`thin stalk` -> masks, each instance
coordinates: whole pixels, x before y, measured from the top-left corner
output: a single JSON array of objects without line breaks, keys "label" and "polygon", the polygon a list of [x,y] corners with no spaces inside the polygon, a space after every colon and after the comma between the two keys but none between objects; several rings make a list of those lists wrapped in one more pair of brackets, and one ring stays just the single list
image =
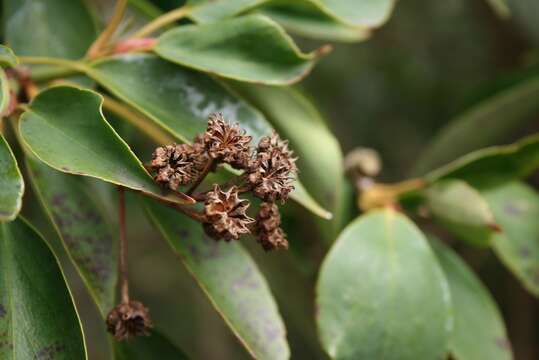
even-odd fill
[{"label": "thin stalk", "polygon": [[213,167],[215,162],[214,158],[210,158],[202,172],[198,177],[197,179],[193,184],[187,191],[186,193],[187,195],[191,195],[198,187],[209,173]]},{"label": "thin stalk", "polygon": [[169,144],[175,142],[174,138],[160,129],[154,126],[150,126],[148,119],[130,108],[126,105],[119,102],[107,96],[102,94],[104,99],[103,108],[117,115],[130,123],[157,143],[160,144]]},{"label": "thin stalk", "polygon": [[105,48],[109,45],[110,40],[118,28],[123,18],[127,6],[128,0],[117,0],[113,15],[109,23],[105,29],[90,47],[87,53],[87,57],[91,58],[95,58],[100,56]]},{"label": "thin stalk", "polygon": [[152,21],[133,34],[131,38],[141,38],[146,37],[152,34],[158,30],[184,17],[188,14],[191,9],[192,8],[186,5],[166,13],[156,18]]},{"label": "thin stalk", "polygon": [[[70,60],[58,58],[42,57],[38,57],[20,56],[19,60],[21,64],[44,65],[60,66],[61,67],[69,69],[75,72],[82,72],[82,73],[86,72],[88,67],[84,63],[77,61]],[[33,80],[37,80],[36,78],[32,76]]]},{"label": "thin stalk", "polygon": [[119,262],[119,266],[121,281],[121,301],[124,305],[129,303],[128,269],[127,261],[128,257],[128,246],[126,236],[125,194],[124,187],[118,187],[118,194],[119,226],[120,245]]}]

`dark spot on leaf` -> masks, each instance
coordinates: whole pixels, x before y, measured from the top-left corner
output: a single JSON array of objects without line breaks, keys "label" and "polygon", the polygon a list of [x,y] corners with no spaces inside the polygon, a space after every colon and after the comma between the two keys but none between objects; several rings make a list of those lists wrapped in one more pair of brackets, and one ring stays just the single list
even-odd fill
[{"label": "dark spot on leaf", "polygon": [[65,167],[61,167],[61,170],[67,172],[71,172],[71,170],[69,168]]},{"label": "dark spot on leaf", "polygon": [[504,212],[508,215],[517,216],[521,214],[523,210],[516,205],[512,203],[507,203],[504,207]]},{"label": "dark spot on leaf", "polygon": [[189,244],[188,248],[191,255],[196,262],[202,262],[202,261],[215,259],[220,257],[221,255],[218,242],[204,234],[199,242],[194,242]]},{"label": "dark spot on leaf", "polygon": [[234,282],[233,285],[234,290],[242,289],[246,288],[251,289],[256,289],[260,286],[256,280],[253,275],[254,274],[253,269],[250,265],[244,271]]},{"label": "dark spot on leaf", "polygon": [[0,318],[6,317],[4,316],[8,313],[7,312],[2,304],[0,304]]},{"label": "dark spot on leaf", "polygon": [[510,351],[511,347],[510,343],[508,339],[504,337],[505,338],[497,338],[496,341],[496,345],[501,348],[507,351]]},{"label": "dark spot on leaf", "polygon": [[177,232],[178,236],[182,239],[188,238],[190,235],[191,234],[189,230],[185,229],[178,229]]},{"label": "dark spot on leaf", "polygon": [[521,257],[524,258],[529,258],[531,254],[531,252],[529,248],[524,246],[522,247],[521,247],[519,252]]},{"label": "dark spot on leaf", "polygon": [[65,346],[57,342],[49,346],[43,348],[36,353],[35,359],[38,360],[51,360],[56,359],[59,354],[65,351]]}]

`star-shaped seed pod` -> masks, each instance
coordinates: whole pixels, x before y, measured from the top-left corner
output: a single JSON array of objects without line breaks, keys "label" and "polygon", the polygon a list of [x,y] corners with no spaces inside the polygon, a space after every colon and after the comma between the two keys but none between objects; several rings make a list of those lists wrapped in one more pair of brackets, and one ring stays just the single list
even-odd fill
[{"label": "star-shaped seed pod", "polygon": [[281,140],[275,131],[271,136],[262,138],[258,145],[256,158],[252,163],[248,173],[247,179],[252,187],[254,195],[268,202],[274,202],[277,200],[286,201],[288,195],[294,188],[292,184],[297,170],[295,163],[297,159],[293,157],[293,153],[288,147],[288,141]]},{"label": "star-shaped seed pod", "polygon": [[281,224],[281,219],[278,207],[275,203],[262,202],[256,219],[257,221],[256,232],[258,236],[258,241],[266,251],[278,249],[288,249],[288,242],[286,238],[286,235],[280,226]]},{"label": "star-shaped seed pod", "polygon": [[180,185],[184,185],[193,181],[201,171],[208,159],[202,144],[196,142],[192,145],[184,144],[179,145],[175,144],[158,147],[153,153],[151,165],[152,170],[156,172],[155,181],[168,187],[173,190],[177,190]]},{"label": "star-shaped seed pod", "polygon": [[122,303],[115,307],[108,315],[106,321],[108,331],[112,334],[117,341],[122,341],[132,337],[149,335],[149,330],[153,327],[149,314],[148,309],[141,303],[137,301],[130,301],[127,303]]},{"label": "star-shaped seed pod", "polygon": [[220,187],[216,183],[213,190],[206,194],[205,209],[206,223],[204,227],[207,234],[217,240],[222,239],[227,241],[239,239],[240,235],[250,233],[249,226],[255,221],[247,215],[246,211],[250,204],[248,200],[238,198],[240,197],[236,187],[232,187],[227,191],[222,191]]},{"label": "star-shaped seed pod", "polygon": [[238,169],[246,169],[249,165],[251,158],[250,144],[252,137],[245,134],[245,131],[240,128],[238,124],[231,124],[225,121],[221,113],[214,113],[209,116],[207,129],[203,137],[203,141],[207,151],[212,158],[222,162],[227,163]]}]

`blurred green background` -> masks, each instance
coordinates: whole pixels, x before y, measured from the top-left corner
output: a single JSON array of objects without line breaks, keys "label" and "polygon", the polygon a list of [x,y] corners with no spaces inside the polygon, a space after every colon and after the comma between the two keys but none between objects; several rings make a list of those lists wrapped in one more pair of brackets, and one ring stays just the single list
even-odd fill
[{"label": "blurred green background", "polygon": [[[539,0],[510,0],[512,18],[500,20],[484,0],[408,0],[398,2],[391,20],[367,41],[357,44],[335,44],[333,53],[322,60],[309,77],[300,84],[325,116],[330,127],[340,142],[344,153],[357,146],[371,147],[379,151],[384,163],[381,178],[385,181],[397,181],[408,177],[414,163],[439,129],[480,98],[496,90],[499,85],[522,73],[535,70],[539,55]],[[247,355],[187,272],[147,221],[135,203],[128,207],[128,235],[131,246],[130,261],[130,277],[135,296],[148,305],[157,328],[195,359],[249,359]],[[314,319],[314,285],[318,265],[327,249],[318,232],[311,226],[312,216],[291,204],[286,208],[289,237],[293,247],[292,251],[266,254],[249,239],[243,240],[265,274],[276,297],[288,331],[288,338],[294,359],[326,359],[317,340]],[[503,312],[517,359],[539,359],[539,308],[537,303],[499,263],[489,251],[457,248],[477,271],[493,293]],[[107,359],[108,345],[103,323],[70,265],[69,278],[75,279],[75,292],[89,339],[90,359]],[[518,134],[507,134],[507,142],[522,134],[539,130],[539,115]],[[297,39],[303,49],[316,48],[320,43],[304,39]],[[155,1],[165,9],[177,6],[179,1]],[[538,176],[530,180],[539,186]],[[349,202],[355,201],[350,193]]]}]

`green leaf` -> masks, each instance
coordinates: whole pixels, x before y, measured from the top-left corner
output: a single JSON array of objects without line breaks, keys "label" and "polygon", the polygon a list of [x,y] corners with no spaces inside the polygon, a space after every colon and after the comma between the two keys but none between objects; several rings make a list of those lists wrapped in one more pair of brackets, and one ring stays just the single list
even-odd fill
[{"label": "green leaf", "polygon": [[0,66],[5,67],[12,67],[16,66],[19,62],[18,59],[10,48],[6,46],[2,45],[0,45]]},{"label": "green leaf", "polygon": [[444,356],[451,327],[449,289],[442,271],[424,236],[417,227],[403,215],[389,208],[370,212],[351,223],[342,233],[323,262],[317,286],[318,326],[324,348],[333,359],[396,359],[401,360],[440,359]]},{"label": "green leaf", "polygon": [[[303,0],[302,2],[310,5],[319,9],[319,11],[326,14],[345,24],[364,28],[377,27],[383,24],[388,19],[396,0]],[[272,2],[271,0],[191,0],[187,2],[194,7],[191,13],[191,17],[200,22],[206,22],[237,15],[241,13]],[[293,5],[297,5],[294,1]]]},{"label": "green leaf", "polygon": [[[297,91],[290,88],[252,85],[241,83],[233,83],[232,88],[237,91],[244,97],[264,113],[266,117],[283,137],[289,140],[292,148],[298,156],[298,165],[300,170],[299,177],[308,190],[322,206],[333,212],[336,208],[343,180],[342,155],[339,144],[324,122],[320,114],[310,101]],[[306,137],[310,141],[305,141]]]},{"label": "green leaf", "polygon": [[[131,54],[111,58],[96,62],[87,70],[87,74],[118,97],[138,110],[181,141],[189,143],[193,137],[205,131],[209,114],[217,111],[223,113],[226,118],[233,122],[237,122],[252,136],[255,143],[262,137],[271,133],[271,126],[260,112],[232,94],[216,81],[203,74],[189,70],[163,60],[153,55],[143,54]],[[328,218],[332,215],[321,207],[305,189],[301,183],[295,182],[296,189],[290,197],[320,217]]]},{"label": "green leaf", "polygon": [[301,36],[322,40],[346,42],[357,42],[365,40],[369,37],[370,33],[366,28],[353,26],[339,22],[334,18],[320,11],[315,6],[314,8],[307,3],[300,3],[296,4],[281,4],[265,7],[258,11],[258,12],[267,16],[278,22],[282,26],[289,31]]},{"label": "green leaf", "polygon": [[186,69],[149,54],[129,54],[110,58],[94,63],[88,73],[92,78],[120,98],[147,116],[157,124],[183,142],[190,142],[194,136],[205,131],[209,114],[218,111],[223,113],[227,119],[237,122],[253,136],[256,141],[261,137],[271,132],[271,127],[258,111],[232,95],[218,83],[206,75]]},{"label": "green leaf", "polygon": [[[27,111],[21,116],[20,125],[20,132],[23,139],[30,149],[37,157],[48,165],[60,171],[72,174],[90,176],[135,190],[140,191],[157,198],[164,198],[162,191],[153,181],[140,162],[125,143],[103,117],[101,110],[103,100],[100,95],[92,91],[66,86],[60,86],[45,90],[36,97],[29,106]],[[172,194],[167,199],[172,201]],[[174,200],[181,202],[179,197]]]},{"label": "green leaf", "polygon": [[21,208],[22,204],[22,198],[24,191],[24,182],[13,153],[3,136],[0,133],[0,221],[7,221],[15,219]]},{"label": "green leaf", "polygon": [[460,257],[449,248],[438,241],[432,241],[433,248],[445,274],[450,288],[453,307],[454,328],[450,338],[449,349],[452,358],[456,360],[474,360],[478,359],[501,360],[507,360],[512,359],[511,348],[502,317],[494,300],[480,280]]},{"label": "green leaf", "polygon": [[539,195],[526,184],[518,182],[511,182],[502,186],[485,190],[483,195],[494,213],[496,219],[503,231],[495,236],[492,241],[493,248],[496,254],[506,266],[522,283],[529,292],[539,297]]},{"label": "green leaf", "polygon": [[26,163],[33,187],[58,233],[71,260],[79,272],[104,318],[115,305],[115,293],[118,274],[117,267],[117,236],[112,230],[102,210],[98,206],[87,179],[62,173],[52,169],[36,159],[32,156],[27,156]]},{"label": "green leaf", "polygon": [[131,338],[127,341],[119,342],[115,341],[114,346],[115,360],[144,360],[153,359],[157,357],[161,360],[187,360],[188,358],[185,354],[169,341],[167,338],[155,331],[152,331],[150,336],[146,336]]},{"label": "green leaf", "polygon": [[425,179],[428,183],[432,183],[444,178],[456,178],[464,180],[474,187],[494,186],[498,184],[524,177],[528,175],[539,167],[539,134],[535,134],[525,138],[514,144],[503,146],[495,146],[476,151],[466,155],[426,175]]},{"label": "green leaf", "polygon": [[2,117],[4,116],[10,105],[11,99],[11,93],[10,88],[9,81],[4,70],[0,68],[0,122],[2,121]]},{"label": "green leaf", "polygon": [[460,180],[443,180],[428,188],[425,192],[426,204],[432,213],[447,229],[458,237],[468,242],[473,245],[484,246],[489,244],[493,233],[498,230],[494,216],[486,201],[485,201],[480,193],[465,182]]},{"label": "green leaf", "polygon": [[262,360],[270,360],[289,359],[289,350],[285,336],[285,328],[267,283],[252,259],[238,242],[218,242],[206,236],[201,225],[187,218],[182,214],[153,202],[147,201],[147,210],[152,221],[193,276],[227,324],[254,358]]},{"label": "green leaf", "polygon": [[0,351],[0,359],[86,359],[86,352],[80,323],[72,298],[56,259],[44,241],[30,225],[19,218],[12,222],[0,224],[0,290]]},{"label": "green leaf", "polygon": [[315,59],[322,53],[315,52],[308,54],[303,54],[279,25],[267,17],[259,15],[251,15],[208,24],[182,26],[168,31],[160,36],[153,50],[160,56],[172,62],[201,71],[236,80],[250,82],[278,85],[290,84],[299,81],[310,72],[315,63]]},{"label": "green leaf", "polygon": [[[415,173],[422,174],[429,170],[442,165],[472,151],[501,142],[506,138],[507,134],[521,128],[539,113],[539,103],[537,99],[539,95],[539,78],[533,77],[511,85],[507,88],[484,100],[461,115],[451,122],[440,133],[429,147],[424,151],[415,168]],[[482,136],[476,136],[479,130]]]},{"label": "green leaf", "polygon": [[87,49],[96,36],[96,30],[91,17],[85,5],[83,0],[3,0],[3,18],[5,41],[19,56],[43,56],[76,59],[83,57]]}]

